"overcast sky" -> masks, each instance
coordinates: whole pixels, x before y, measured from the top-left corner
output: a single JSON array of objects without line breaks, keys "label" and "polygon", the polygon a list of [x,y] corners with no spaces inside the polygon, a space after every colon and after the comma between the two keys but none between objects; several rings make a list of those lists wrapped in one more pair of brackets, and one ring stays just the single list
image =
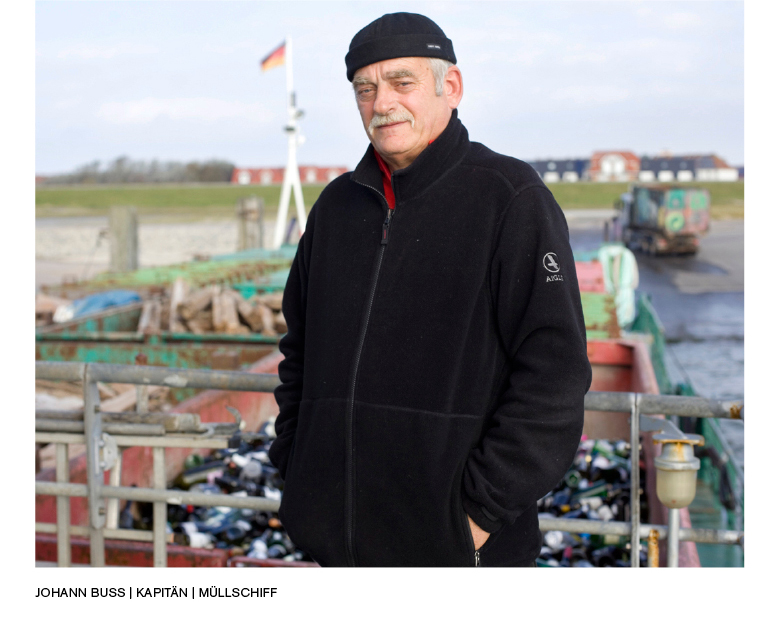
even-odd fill
[{"label": "overcast sky", "polygon": [[466,92],[458,111],[472,138],[499,152],[527,160],[549,157],[588,157],[596,149],[625,149],[650,156],[667,149],[676,154],[717,153],[734,165],[743,163],[744,10],[742,2],[184,2],[58,2],[36,2],[36,174],[65,172],[92,160],[108,161],[124,154],[132,158],[187,161],[221,157],[241,166],[283,166],[286,156],[284,67],[261,73],[258,61],[290,35],[293,39],[295,89],[299,106],[307,112],[301,124],[307,142],[299,149],[300,164],[355,166],[367,144],[345,73],[344,57],[353,34],[386,11],[421,12],[437,22],[453,42]]}]

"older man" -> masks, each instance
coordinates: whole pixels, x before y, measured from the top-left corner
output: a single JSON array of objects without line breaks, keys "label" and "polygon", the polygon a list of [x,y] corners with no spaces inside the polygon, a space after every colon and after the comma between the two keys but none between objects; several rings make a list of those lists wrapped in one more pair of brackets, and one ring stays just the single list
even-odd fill
[{"label": "older man", "polygon": [[[376,566],[534,565],[541,543],[535,502],[555,486],[573,459],[582,429],[584,395],[591,381],[581,304],[565,220],[553,197],[530,166],[471,141],[456,112],[464,87],[451,42],[434,22],[420,14],[395,13],[377,19],[354,36],[345,62],[370,147],[354,171],[329,183],[313,207],[286,286],[283,309],[290,330],[279,345],[285,356],[279,367],[277,437],[270,454],[286,481],[280,516],[293,541],[323,565]],[[522,124],[506,126],[522,140]]]}]

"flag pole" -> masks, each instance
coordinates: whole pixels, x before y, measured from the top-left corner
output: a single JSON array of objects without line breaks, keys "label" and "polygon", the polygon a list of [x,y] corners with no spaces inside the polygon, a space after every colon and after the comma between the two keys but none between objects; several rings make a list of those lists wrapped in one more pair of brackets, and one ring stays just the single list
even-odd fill
[{"label": "flag pole", "polygon": [[284,128],[288,136],[288,154],[278,211],[273,244],[275,248],[279,248],[283,241],[288,212],[290,198],[292,193],[295,199],[298,224],[301,235],[305,229],[306,215],[300,179],[300,174],[297,162],[297,146],[303,142],[303,137],[300,133],[298,126],[298,119],[303,116],[303,112],[297,109],[293,83],[292,52],[292,39],[288,35],[285,39],[285,58],[287,82],[287,103],[288,123]]}]

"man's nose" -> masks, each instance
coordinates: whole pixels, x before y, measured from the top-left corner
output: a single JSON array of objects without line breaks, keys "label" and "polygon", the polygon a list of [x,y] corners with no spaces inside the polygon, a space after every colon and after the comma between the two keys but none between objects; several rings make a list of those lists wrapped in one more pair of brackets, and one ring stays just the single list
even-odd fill
[{"label": "man's nose", "polygon": [[381,115],[386,115],[393,111],[396,103],[394,90],[387,84],[380,83],[377,88],[376,97],[374,103],[374,113]]}]

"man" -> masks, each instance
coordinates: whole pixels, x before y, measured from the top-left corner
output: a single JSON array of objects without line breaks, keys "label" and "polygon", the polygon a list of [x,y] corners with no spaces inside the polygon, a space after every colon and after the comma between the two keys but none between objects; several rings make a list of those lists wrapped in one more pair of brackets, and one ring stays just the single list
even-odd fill
[{"label": "man", "polygon": [[286,358],[279,365],[277,437],[269,454],[286,481],[280,516],[293,541],[322,565],[377,566],[533,565],[541,547],[536,502],[558,483],[573,459],[583,426],[583,400],[591,379],[578,286],[565,220],[553,197],[530,166],[471,142],[456,113],[464,89],[451,42],[434,22],[420,14],[396,13],[375,20],[353,38],[345,61],[370,146],[355,171],[329,183],[312,209],[285,290],[283,308],[289,331],[279,345]]}]

